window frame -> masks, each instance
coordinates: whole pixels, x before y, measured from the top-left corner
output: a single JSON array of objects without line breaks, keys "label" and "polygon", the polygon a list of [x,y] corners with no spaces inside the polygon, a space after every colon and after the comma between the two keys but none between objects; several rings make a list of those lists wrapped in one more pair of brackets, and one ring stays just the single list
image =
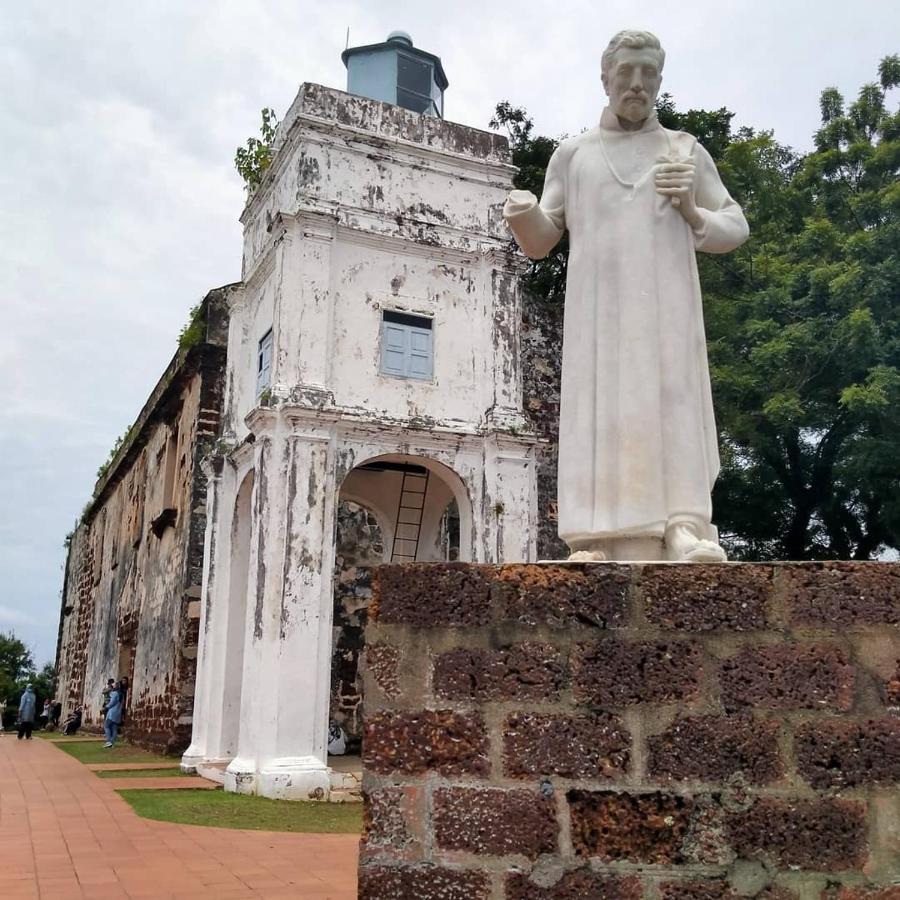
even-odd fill
[{"label": "window frame", "polygon": [[[434,381],[434,318],[426,315],[414,314],[399,310],[384,308],[381,312],[380,335],[380,349],[378,361],[378,373],[383,376],[427,383]],[[389,328],[404,334],[403,347],[390,346],[389,337]],[[404,354],[403,366],[389,365],[387,353],[400,353]],[[411,363],[416,359],[427,359],[427,374],[415,371]],[[427,349],[417,348],[412,345],[415,337],[427,337]]]},{"label": "window frame", "polygon": [[[272,383],[272,372],[274,357],[274,343],[273,328],[270,327],[262,336],[257,343],[256,359],[257,363],[256,380],[256,391],[255,395],[257,399],[264,393],[264,391],[270,388]],[[261,383],[262,373],[267,370],[263,362],[264,343],[268,341],[268,357],[267,379],[265,383]]]}]

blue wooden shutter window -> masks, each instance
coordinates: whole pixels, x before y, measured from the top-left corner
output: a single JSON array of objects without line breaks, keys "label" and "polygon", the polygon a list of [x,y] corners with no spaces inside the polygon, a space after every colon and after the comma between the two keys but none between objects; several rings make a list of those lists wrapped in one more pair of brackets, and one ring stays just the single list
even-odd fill
[{"label": "blue wooden shutter window", "polygon": [[432,335],[432,321],[424,317],[410,315],[386,310],[383,314],[381,371],[386,374],[423,380],[431,379],[433,368]]},{"label": "blue wooden shutter window", "polygon": [[273,347],[273,334],[271,328],[258,343],[256,395],[259,396],[264,390],[270,386],[271,380],[272,357]]}]

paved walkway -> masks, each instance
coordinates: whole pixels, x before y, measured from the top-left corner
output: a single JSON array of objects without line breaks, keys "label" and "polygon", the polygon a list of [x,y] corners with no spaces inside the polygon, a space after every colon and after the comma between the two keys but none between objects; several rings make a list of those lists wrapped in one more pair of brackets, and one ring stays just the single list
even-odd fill
[{"label": "paved walkway", "polygon": [[305,835],[197,827],[140,819],[115,791],[110,780],[101,779],[76,760],[44,740],[19,741],[9,733],[0,737],[0,896],[6,900],[33,898],[59,900],[130,898],[185,898],[299,898],[303,900],[356,900],[356,865],[358,838],[354,835]]}]

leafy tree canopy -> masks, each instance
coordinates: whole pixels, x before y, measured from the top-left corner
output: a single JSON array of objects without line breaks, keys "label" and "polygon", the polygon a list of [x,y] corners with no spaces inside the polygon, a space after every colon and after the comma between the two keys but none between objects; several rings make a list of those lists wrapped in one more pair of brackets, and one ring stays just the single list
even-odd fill
[{"label": "leafy tree canopy", "polygon": [[10,632],[6,634],[0,633],[0,700],[6,700],[9,709],[17,707],[22,693],[27,683],[31,682],[41,703],[46,699],[52,699],[52,694],[55,671],[53,663],[47,663],[38,673],[35,669],[32,653],[23,642]]},{"label": "leafy tree canopy", "polygon": [[[761,559],[868,558],[900,545],[900,142],[900,112],[888,103],[889,92],[900,84],[900,56],[882,59],[877,81],[864,85],[850,105],[834,87],[823,91],[820,102],[821,122],[813,151],[803,156],[778,143],[771,131],[732,130],[729,110],[679,112],[670,94],[659,97],[657,111],[662,125],[695,133],[716,160],[725,183],[748,217],[752,237],[740,250],[724,257],[699,254],[710,364],[724,466],[713,497],[717,521],[734,557]],[[514,163],[521,168],[515,186],[541,193],[546,166],[557,142],[535,134],[526,111],[501,102],[491,125],[509,131]],[[564,242],[546,259],[531,264],[529,287],[552,305],[563,301],[568,247]]]}]

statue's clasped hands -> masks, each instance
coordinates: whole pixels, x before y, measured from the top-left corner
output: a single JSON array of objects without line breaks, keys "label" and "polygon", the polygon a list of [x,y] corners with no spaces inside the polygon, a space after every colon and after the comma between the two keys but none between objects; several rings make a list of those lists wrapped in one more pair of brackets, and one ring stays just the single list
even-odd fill
[{"label": "statue's clasped hands", "polygon": [[694,187],[695,167],[691,160],[677,157],[663,156],[658,159],[655,174],[655,188],[659,194],[670,197],[672,204],[692,228],[698,231],[702,229],[704,223],[694,199]]}]

